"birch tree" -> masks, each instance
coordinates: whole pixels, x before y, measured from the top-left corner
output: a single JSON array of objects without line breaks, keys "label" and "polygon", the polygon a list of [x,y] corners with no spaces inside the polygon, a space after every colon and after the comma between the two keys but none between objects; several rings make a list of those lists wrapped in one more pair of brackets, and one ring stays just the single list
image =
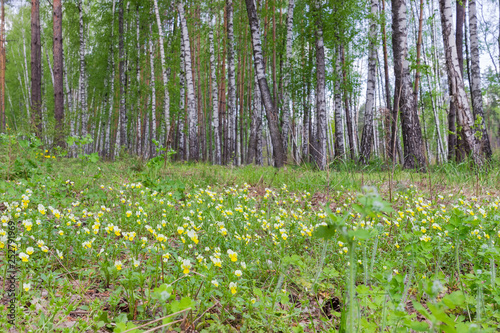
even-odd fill
[{"label": "birch tree", "polygon": [[179,2],[177,6],[180,17],[182,37],[184,45],[184,59],[187,99],[188,128],[189,138],[188,136],[189,144],[189,151],[188,158],[193,161],[197,161],[199,156],[198,145],[198,115],[196,107],[196,102],[193,77],[190,42],[187,24],[184,12],[184,6],[182,2]]},{"label": "birch tree", "polygon": [[181,36],[180,49],[180,64],[179,83],[180,87],[179,91],[180,97],[180,101],[178,119],[178,135],[179,139],[178,148],[178,155],[181,160],[184,160],[188,157],[186,152],[185,139],[185,127],[184,129],[185,121],[185,96],[186,90],[185,86],[186,78],[185,80],[186,75],[185,64],[185,49],[184,40]]},{"label": "birch tree", "polygon": [[210,65],[211,85],[212,116],[212,133],[214,141],[213,154],[213,163],[219,165],[221,164],[221,151],[219,131],[219,120],[218,97],[218,93],[216,73],[215,65],[214,46],[214,40],[213,38],[215,17],[210,18],[209,39]]},{"label": "birch tree", "polygon": [[342,80],[341,51],[340,45],[336,47],[335,70],[336,74],[335,77],[335,90],[334,95],[335,113],[334,117],[335,121],[335,158],[343,158],[345,153],[344,140],[344,128],[342,120],[342,90],[341,86]]},{"label": "birch tree", "polygon": [[122,147],[126,148],[128,146],[127,139],[127,125],[128,125],[126,109],[125,98],[125,60],[124,37],[124,0],[120,0],[119,3],[119,69],[120,91],[119,121],[120,141],[118,147],[118,149]]},{"label": "birch tree", "polygon": [[476,0],[469,0],[469,19],[470,35],[471,57],[471,80],[472,102],[473,111],[475,120],[479,124],[481,133],[480,138],[481,150],[488,159],[492,157],[492,152],[484,117],[481,87],[479,45],[477,27],[477,21]]},{"label": "birch tree", "polygon": [[112,116],[114,105],[114,78],[115,74],[114,55],[114,23],[115,16],[114,18],[116,0],[113,0],[112,5],[112,14],[111,29],[111,40],[109,52],[108,63],[108,67],[111,71],[110,82],[110,90],[108,100],[108,117],[106,129],[106,135],[104,149],[104,155],[110,158],[111,134],[111,128]]},{"label": "birch tree", "polygon": [[323,31],[321,19],[321,0],[315,0],[316,14],[316,38],[315,42],[316,50],[316,106],[317,126],[316,137],[317,145],[315,154],[317,158],[316,163],[320,170],[325,170],[327,163],[327,127],[326,104],[326,94],[325,87],[326,89],[325,76],[325,56],[323,36]]},{"label": "birch tree", "polygon": [[292,53],[293,21],[293,17],[295,2],[295,0],[289,0],[287,16],[287,21],[286,25],[287,29],[286,40],[286,50],[284,63],[283,82],[283,118],[282,134],[285,154],[286,154],[288,146],[288,135],[290,127],[290,96],[289,87],[291,76],[292,68],[291,63]]},{"label": "birch tree", "polygon": [[441,16],[442,31],[447,71],[451,94],[456,107],[458,124],[462,127],[466,152],[470,154],[476,165],[481,166],[483,163],[473,128],[474,124],[474,120],[470,111],[467,96],[465,91],[464,84],[459,65],[454,33],[452,23],[452,9],[450,0],[439,0],[439,4]]},{"label": "birch tree", "polygon": [[163,84],[164,90],[164,98],[163,103],[165,123],[165,132],[167,143],[166,142],[167,148],[169,144],[170,122],[170,113],[169,109],[170,99],[168,88],[168,75],[166,66],[165,62],[164,39],[164,30],[161,23],[158,5],[158,1],[154,0],[154,4],[156,20],[159,32],[159,44],[161,64]]},{"label": "birch tree", "polygon": [[369,162],[373,142],[372,142],[374,134],[373,127],[374,102],[375,98],[376,71],[377,51],[376,47],[377,41],[377,24],[378,0],[371,0],[370,24],[369,41],[368,75],[367,84],[364,120],[360,150],[360,163],[365,164]]},{"label": "birch tree", "polygon": [[270,135],[272,141],[273,149],[274,164],[278,168],[283,167],[285,162],[285,153],[283,149],[283,144],[281,134],[278,125],[278,117],[275,103],[272,99],[265,73],[260,36],[260,26],[255,5],[254,0],[245,0],[246,4],[252,38],[255,70],[259,87],[260,88],[261,96],[266,112]]},{"label": "birch tree", "polygon": [[396,125],[397,114],[400,113],[402,126],[404,153],[404,162],[403,167],[407,169],[414,169],[425,170],[425,158],[423,152],[423,145],[422,134],[419,120],[415,105],[415,100],[410,80],[409,64],[407,58],[408,54],[407,49],[407,35],[406,0],[392,0],[393,29],[393,46],[395,81],[394,108],[392,118],[391,143],[391,147],[395,146],[394,142],[397,136]]},{"label": "birch tree", "polygon": [[228,156],[228,162],[233,157],[233,163],[237,165],[237,159],[235,147],[236,141],[236,93],[235,70],[234,47],[233,15],[233,4],[232,0],[227,0],[226,11],[227,9],[227,35],[228,79],[228,103],[227,107],[228,119],[228,136],[226,141]]},{"label": "birch tree", "polygon": [[[81,114],[82,123],[81,130],[81,135],[86,137],[87,133],[87,123],[88,119],[87,100],[87,90],[86,75],[85,52],[86,47],[85,38],[85,31],[83,15],[84,11],[83,5],[83,1],[79,0],[77,5],[79,14],[79,37],[80,41],[79,54],[80,73],[79,80],[79,111]],[[88,153],[88,144],[84,148],[86,153]]]},{"label": "birch tree", "polygon": [[[154,56],[153,41],[151,37],[149,39],[149,50],[150,70],[151,78],[150,76],[151,98],[151,112],[150,135],[150,141],[152,142],[157,139],[156,132],[156,89],[154,61]],[[152,157],[156,156],[155,145],[150,145],[150,156]],[[150,25],[150,27],[150,37],[152,30]]]}]

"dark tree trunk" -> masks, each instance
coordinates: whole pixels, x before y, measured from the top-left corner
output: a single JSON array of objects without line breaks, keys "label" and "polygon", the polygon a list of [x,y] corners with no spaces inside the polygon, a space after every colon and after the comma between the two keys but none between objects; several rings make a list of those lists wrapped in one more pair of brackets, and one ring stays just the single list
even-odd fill
[{"label": "dark tree trunk", "polygon": [[265,74],[260,37],[260,28],[254,1],[252,0],[246,0],[247,13],[248,15],[250,28],[252,35],[252,41],[254,57],[254,63],[262,98],[266,111],[272,143],[275,166],[279,168],[284,166],[285,156],[282,138],[278,125],[278,116],[275,104],[271,96],[267,80]]},{"label": "dark tree trunk", "polygon": [[64,146],[64,103],[63,80],[63,55],[62,32],[62,4],[61,0],[54,0],[53,5],[53,54],[54,76],[54,112],[56,124],[55,125],[55,144],[59,146]]},{"label": "dark tree trunk", "polygon": [[409,66],[407,58],[407,29],[406,6],[406,0],[392,0],[393,27],[393,40],[394,70],[396,79],[391,141],[391,146],[393,146],[396,139],[396,125],[397,113],[399,112],[401,117],[404,151],[404,168],[423,170],[425,169],[425,158],[423,152],[423,145],[422,134],[418,115],[416,112],[415,101],[411,85],[410,78]]},{"label": "dark tree trunk", "polygon": [[42,104],[41,85],[42,80],[41,59],[42,56],[41,51],[41,35],[40,28],[39,5],[39,0],[32,0],[31,15],[31,106],[32,124],[36,131],[37,137],[41,139],[42,131],[42,123],[41,108]]}]

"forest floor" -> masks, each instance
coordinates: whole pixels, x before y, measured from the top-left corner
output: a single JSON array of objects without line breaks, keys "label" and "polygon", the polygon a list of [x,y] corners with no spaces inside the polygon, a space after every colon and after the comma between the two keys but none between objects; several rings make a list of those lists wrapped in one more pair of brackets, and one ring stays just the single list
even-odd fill
[{"label": "forest floor", "polygon": [[[307,167],[289,167],[279,170],[268,167],[227,167],[185,163],[165,163],[159,158],[147,163],[130,158],[114,162],[102,162],[54,157],[48,152],[32,154],[4,152],[0,170],[0,215],[3,224],[0,228],[0,283],[4,292],[0,305],[0,327],[7,332],[180,332],[294,332],[409,331],[484,332],[499,327],[500,280],[495,273],[500,252],[500,171],[498,167],[477,173],[465,165],[436,167],[427,173],[409,172],[375,165],[350,171],[347,165],[333,165],[329,171],[315,171]],[[9,242],[15,249],[15,257],[7,250]],[[13,285],[7,277],[15,273]]]}]

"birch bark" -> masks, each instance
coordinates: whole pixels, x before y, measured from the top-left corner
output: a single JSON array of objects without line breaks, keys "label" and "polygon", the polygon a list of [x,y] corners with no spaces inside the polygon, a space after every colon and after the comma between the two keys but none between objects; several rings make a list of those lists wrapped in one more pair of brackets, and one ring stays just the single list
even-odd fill
[{"label": "birch bark", "polygon": [[335,144],[334,142],[335,150],[335,158],[343,158],[345,153],[344,140],[344,129],[342,119],[342,90],[341,85],[342,77],[341,54],[341,47],[337,45],[336,49],[335,72],[336,70],[335,91],[334,95],[335,103]]},{"label": "birch bark", "polygon": [[425,170],[425,158],[423,152],[423,146],[422,133],[419,120],[416,111],[414,95],[410,80],[409,64],[407,58],[407,35],[406,0],[392,0],[393,27],[393,38],[394,70],[396,79],[393,118],[391,135],[391,146],[393,147],[397,136],[396,127],[397,112],[401,113],[401,117],[404,151],[404,168],[413,169]]},{"label": "birch bark", "polygon": [[[156,95],[155,78],[153,44],[152,37],[149,40],[149,50],[150,70],[151,78],[150,76],[151,98],[151,124],[150,141],[152,142],[157,139],[156,134]],[[150,154],[151,158],[156,156],[155,144],[149,146],[151,149]],[[150,25],[150,35],[152,35],[152,30]]]},{"label": "birch bark", "polygon": [[181,25],[182,37],[184,45],[184,55],[185,74],[187,90],[187,111],[188,117],[189,149],[188,159],[193,161],[197,161],[199,156],[198,145],[198,114],[196,108],[196,103],[191,57],[191,52],[189,36],[184,10],[184,6],[182,2],[179,2],[177,6],[179,12]]},{"label": "birch bark", "polygon": [[317,13],[316,24],[316,72],[316,97],[317,127],[316,136],[318,144],[316,155],[317,157],[316,162],[319,169],[324,170],[327,164],[327,127],[326,104],[325,77],[325,56],[323,36],[323,31],[321,19],[321,1],[316,0],[315,4]]},{"label": "birch bark", "polygon": [[156,20],[159,32],[159,43],[161,63],[163,83],[164,89],[164,97],[163,104],[165,123],[165,132],[167,144],[167,149],[170,142],[170,109],[169,111],[170,98],[168,88],[168,75],[166,66],[165,62],[164,39],[164,30],[162,26],[159,13],[158,2],[157,0],[154,0],[154,5],[156,17]]},{"label": "birch bark", "polygon": [[[85,40],[85,31],[83,15],[84,10],[83,5],[83,0],[79,0],[77,5],[79,13],[79,38],[80,42],[79,49],[79,63],[80,67],[79,86],[79,112],[81,112],[82,122],[81,133],[82,137],[87,135],[87,124],[88,120],[87,99],[86,69],[85,58],[86,41]],[[84,149],[85,153],[88,153],[89,145],[85,145]]]},{"label": "birch bark", "polygon": [[362,135],[360,151],[360,163],[367,164],[369,161],[372,148],[374,134],[373,125],[374,102],[375,96],[376,65],[377,51],[376,47],[377,41],[376,42],[377,34],[377,22],[376,17],[378,10],[378,0],[371,0],[371,20],[369,36],[369,48],[368,71],[367,88],[363,130]]},{"label": "birch bark", "polygon": [[265,74],[261,44],[259,23],[254,0],[246,0],[247,13],[248,15],[250,28],[252,35],[252,41],[254,57],[254,64],[261,95],[266,111],[270,134],[273,145],[273,153],[275,166],[279,168],[284,166],[285,158],[282,139],[278,125],[278,118],[275,104],[271,96],[267,80]]},{"label": "birch bark", "polygon": [[283,118],[282,135],[285,153],[287,152],[288,144],[288,135],[290,128],[290,105],[290,96],[289,87],[292,69],[291,62],[292,55],[293,19],[294,8],[295,4],[295,0],[289,0],[287,19],[286,51],[284,64],[283,69],[284,69],[283,74]]},{"label": "birch bark", "polygon": [[481,145],[481,149],[485,156],[490,159],[492,155],[492,152],[486,126],[484,117],[482,96],[481,89],[480,63],[478,33],[477,30],[477,21],[476,0],[469,0],[469,16],[470,34],[471,56],[471,79],[472,101],[473,112],[475,120],[479,123],[482,133],[480,141]]},{"label": "birch bark", "polygon": [[458,124],[462,127],[466,152],[471,155],[476,165],[481,166],[483,163],[473,128],[474,122],[469,106],[459,65],[455,40],[455,36],[453,32],[451,0],[439,0],[439,4],[441,16],[442,29],[443,39],[448,77],[453,100],[455,104],[456,108]]},{"label": "birch bark", "polygon": [[127,141],[127,124],[128,126],[127,117],[125,99],[125,59],[124,36],[124,0],[120,0],[119,3],[119,68],[120,90],[120,105],[119,109],[120,125],[120,142],[118,148],[118,152],[121,147],[125,148],[128,146]]},{"label": "birch bark", "polygon": [[188,157],[186,153],[185,138],[185,127],[184,129],[185,121],[185,78],[186,74],[185,65],[185,49],[184,40],[185,39],[181,38],[181,50],[180,71],[179,76],[180,82],[180,102],[179,111],[178,130],[179,136],[178,155],[181,160],[184,160]]},{"label": "birch bark", "polygon": [[215,16],[210,19],[209,37],[210,55],[211,88],[212,112],[212,123],[214,142],[213,163],[219,165],[221,164],[221,151],[219,131],[219,125],[218,94],[216,72],[215,67],[214,44],[213,36]]},{"label": "birch bark", "polygon": [[111,128],[112,116],[114,105],[114,79],[115,75],[114,60],[114,26],[115,0],[113,0],[112,5],[112,12],[111,33],[110,54],[108,58],[108,66],[111,70],[111,74],[110,91],[108,101],[109,105],[108,114],[108,119],[106,131],[105,145],[104,150],[104,155],[110,157],[111,149],[110,150],[111,142]]},{"label": "birch bark", "polygon": [[234,42],[233,19],[233,0],[227,0],[227,35],[228,79],[228,103],[227,107],[228,127],[228,137],[226,141],[227,145],[228,161],[234,160],[233,161],[236,165],[236,154],[235,147],[236,139],[235,141],[236,133],[235,131],[236,127],[236,94],[235,71]]}]

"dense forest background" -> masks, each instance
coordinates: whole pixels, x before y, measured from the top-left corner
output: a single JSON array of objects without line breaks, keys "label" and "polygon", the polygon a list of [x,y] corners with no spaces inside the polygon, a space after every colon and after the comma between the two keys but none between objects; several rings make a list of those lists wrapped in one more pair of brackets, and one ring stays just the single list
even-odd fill
[{"label": "dense forest background", "polygon": [[[62,146],[70,155],[95,153],[109,160],[126,153],[150,159],[169,152],[172,159],[239,165],[248,163],[275,165],[311,163],[323,170],[333,160],[349,159],[365,163],[375,159],[400,163],[406,168],[423,169],[429,164],[470,159],[481,165],[500,147],[500,6],[498,1],[404,0],[380,1],[340,0],[212,0],[208,1],[140,0],[33,0],[29,1],[2,1],[2,37],[0,57],[1,129],[36,134],[47,150]],[[75,142],[84,148],[77,151]]]}]

